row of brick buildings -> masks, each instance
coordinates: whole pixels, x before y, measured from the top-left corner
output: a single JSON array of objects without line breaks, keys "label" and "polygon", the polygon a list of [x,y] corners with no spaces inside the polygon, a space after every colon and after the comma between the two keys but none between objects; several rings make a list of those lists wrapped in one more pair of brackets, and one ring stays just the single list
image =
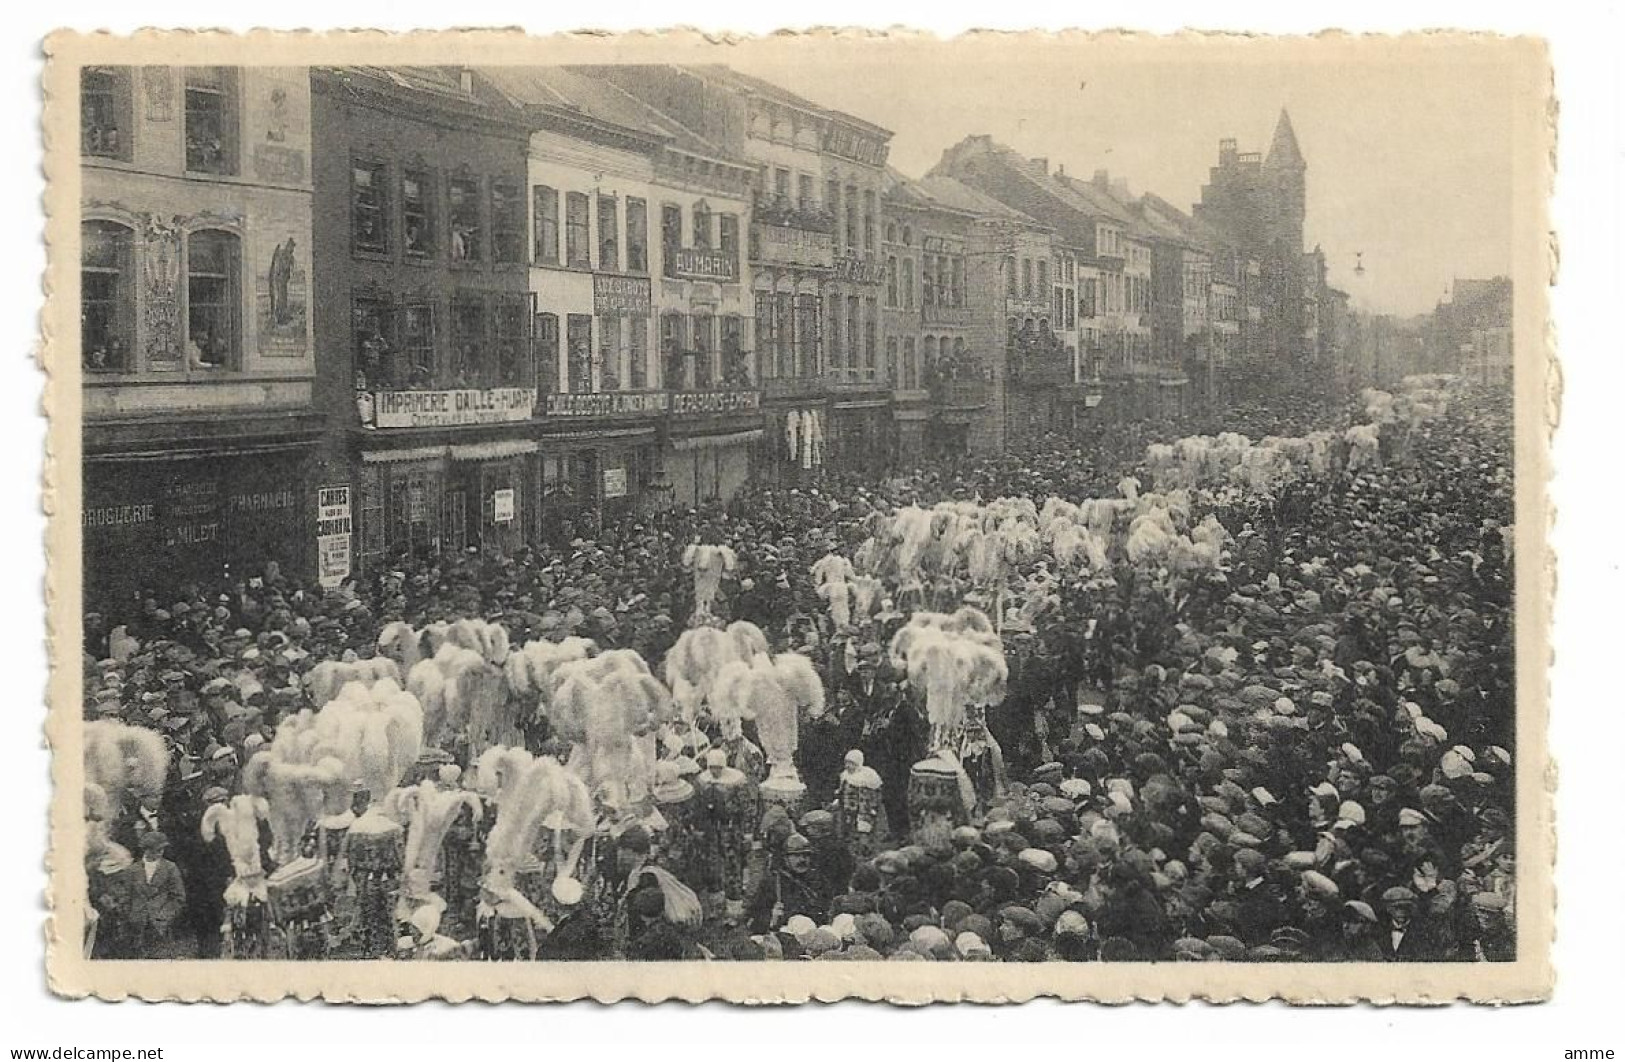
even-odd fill
[{"label": "row of brick buildings", "polygon": [[1229,141],[1191,214],[1098,173],[1083,181],[980,136],[950,147],[929,175],[913,180],[886,166],[891,132],[721,66],[559,68],[86,68],[80,96],[83,193],[81,290],[87,591],[96,598],[130,595],[140,580],[180,580],[276,562],[333,584],[404,554],[566,541],[605,523],[731,496],[747,479],[810,483],[831,467],[878,473],[935,451],[994,451],[1096,419],[1188,411],[1296,367],[1307,373],[1328,360],[1339,298],[1302,244],[1304,162],[1284,113],[1267,159],[1239,154]]}]

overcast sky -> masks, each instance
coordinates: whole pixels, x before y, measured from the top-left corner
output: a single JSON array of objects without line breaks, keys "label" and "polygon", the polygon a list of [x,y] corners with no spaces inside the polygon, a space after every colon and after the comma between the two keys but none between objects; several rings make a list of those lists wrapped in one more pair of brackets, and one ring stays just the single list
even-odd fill
[{"label": "overcast sky", "polygon": [[[1499,45],[1437,39],[1369,42],[1347,39],[1294,44],[1152,39],[1106,43],[1077,39],[1014,47],[1008,43],[848,40],[810,48],[804,40],[754,41],[721,57],[732,66],[893,130],[891,163],[906,174],[920,176],[936,162],[944,148],[971,133],[987,133],[1029,156],[1045,156],[1080,177],[1103,167],[1128,180],[1133,191],[1154,191],[1186,210],[1197,200],[1222,137],[1235,137],[1240,151],[1266,151],[1280,110],[1287,107],[1309,168],[1306,249],[1319,243],[1327,253],[1331,283],[1350,292],[1357,306],[1403,315],[1430,310],[1454,278],[1512,273],[1514,142],[1528,142],[1533,115],[1517,115],[1511,51]],[[1355,276],[1356,252],[1363,253],[1365,276]]]}]

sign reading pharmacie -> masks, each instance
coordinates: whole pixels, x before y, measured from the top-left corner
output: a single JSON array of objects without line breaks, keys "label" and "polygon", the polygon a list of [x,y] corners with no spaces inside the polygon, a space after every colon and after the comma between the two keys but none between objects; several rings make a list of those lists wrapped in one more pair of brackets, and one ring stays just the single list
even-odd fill
[{"label": "sign reading pharmacie", "polygon": [[593,274],[594,313],[598,316],[617,317],[647,317],[652,315],[652,286],[650,278],[613,275]]},{"label": "sign reading pharmacie", "polygon": [[495,388],[480,390],[417,391],[378,391],[373,398],[373,425],[379,428],[411,428],[517,422],[531,419],[538,395],[535,388]]}]

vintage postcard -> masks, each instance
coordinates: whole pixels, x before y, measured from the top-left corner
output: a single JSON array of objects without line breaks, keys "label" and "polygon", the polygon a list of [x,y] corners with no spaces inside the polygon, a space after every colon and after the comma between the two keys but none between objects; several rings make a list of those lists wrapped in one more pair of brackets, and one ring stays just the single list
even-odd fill
[{"label": "vintage postcard", "polygon": [[982,33],[951,40],[895,29],[713,39],[682,31],[530,38],[516,32],[56,35],[46,41],[51,702],[46,727],[55,756],[47,973],[61,995],[164,1000],[1025,1000],[1535,1001],[1551,994],[1553,824],[1545,734],[1549,599],[1547,441],[1557,406],[1546,307],[1555,104],[1542,42],[1451,32],[1394,37]]}]

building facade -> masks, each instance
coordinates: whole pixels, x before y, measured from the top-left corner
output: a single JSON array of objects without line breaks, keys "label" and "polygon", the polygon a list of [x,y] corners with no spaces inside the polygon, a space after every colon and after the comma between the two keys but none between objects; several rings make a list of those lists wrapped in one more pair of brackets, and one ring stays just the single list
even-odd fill
[{"label": "building facade", "polygon": [[187,582],[218,579],[224,573],[258,574],[273,560],[294,578],[309,575],[315,564],[316,499],[312,468],[323,421],[314,401],[316,346],[313,336],[311,110],[308,82],[303,69],[145,66],[84,68],[81,75],[81,199],[80,342],[83,373],[83,554],[87,608],[130,603],[136,594],[165,595]]},{"label": "building facade", "polygon": [[[315,316],[323,399],[332,429],[322,462],[324,487],[349,489],[357,569],[375,569],[396,557],[473,549],[508,552],[533,539],[538,525],[537,371],[531,345],[532,299],[528,283],[525,197],[527,129],[519,114],[470,71],[457,69],[328,68],[312,70],[315,195],[315,269],[323,285]],[[340,569],[336,542],[330,572]]]},{"label": "building facade", "polygon": [[822,107],[771,84],[719,66],[624,66],[593,67],[589,71],[659,112],[670,127],[744,161],[755,170],[749,240],[753,300],[762,370],[762,439],[756,450],[755,471],[767,481],[795,481],[816,476],[826,462],[849,470],[879,473],[892,453],[891,386],[882,369],[882,330],[881,199],[890,132],[856,117]]}]

